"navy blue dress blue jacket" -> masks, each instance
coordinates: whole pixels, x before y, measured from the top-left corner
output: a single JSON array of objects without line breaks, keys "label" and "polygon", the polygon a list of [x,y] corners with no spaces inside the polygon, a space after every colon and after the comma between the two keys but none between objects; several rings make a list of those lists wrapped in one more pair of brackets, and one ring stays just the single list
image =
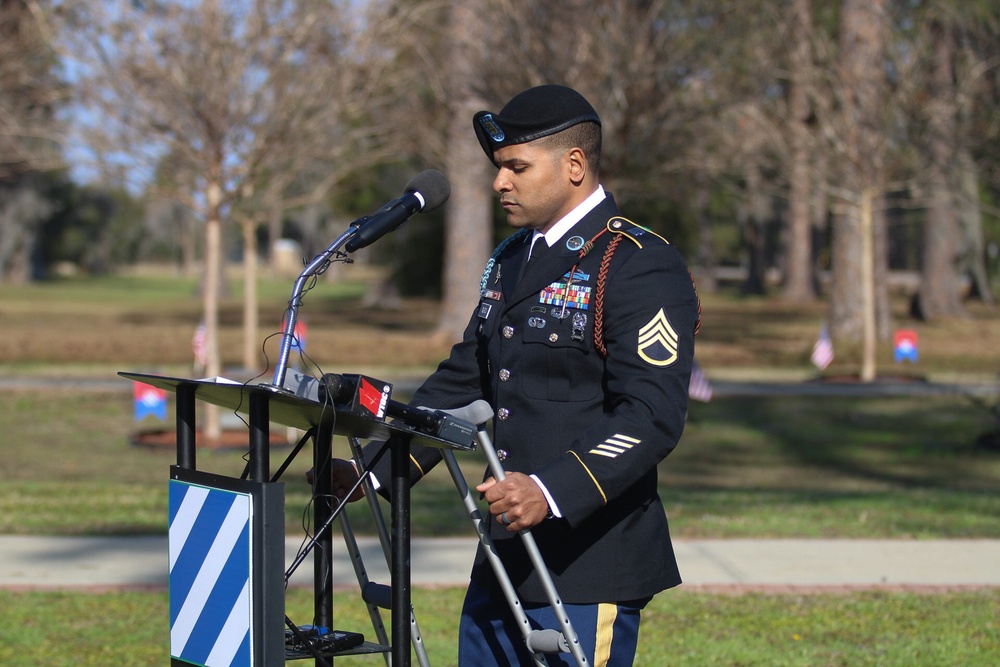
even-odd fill
[{"label": "navy blue dress blue jacket", "polygon": [[[483,278],[480,302],[459,343],[413,396],[411,404],[442,409],[461,407],[481,398],[494,406],[493,441],[507,471],[538,475],[557,505],[562,518],[548,518],[532,530],[564,603],[624,602],[644,599],[681,582],[671,543],[664,509],[657,492],[657,465],[675,448],[685,422],[699,305],[689,272],[678,250],[657,235],[618,217],[617,207],[610,195],[543,255],[524,268],[531,236],[526,230],[515,234],[494,256]],[[547,598],[517,536],[489,519],[491,535],[523,602],[546,602]],[[604,355],[596,347],[594,332],[598,281],[606,247],[621,236],[607,269],[602,316]],[[439,449],[413,447],[411,474],[415,482],[441,459]],[[482,552],[478,553],[472,577],[488,587],[496,583]]]}]

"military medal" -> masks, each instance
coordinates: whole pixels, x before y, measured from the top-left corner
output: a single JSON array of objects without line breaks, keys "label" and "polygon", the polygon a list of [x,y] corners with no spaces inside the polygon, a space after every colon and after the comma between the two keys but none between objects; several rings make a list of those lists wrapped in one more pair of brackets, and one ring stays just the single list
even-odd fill
[{"label": "military medal", "polygon": [[574,341],[581,342],[583,341],[587,322],[587,315],[580,311],[573,312],[572,323],[572,330],[571,337]]}]

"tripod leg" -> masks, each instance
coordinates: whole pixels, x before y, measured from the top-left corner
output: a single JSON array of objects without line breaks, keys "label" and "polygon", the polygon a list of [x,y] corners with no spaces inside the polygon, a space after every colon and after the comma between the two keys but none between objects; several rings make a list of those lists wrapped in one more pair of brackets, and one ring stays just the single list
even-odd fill
[{"label": "tripod leg", "polygon": [[[355,536],[346,512],[339,517],[341,530],[356,576],[363,598],[365,590],[374,584],[369,580]],[[378,606],[374,602],[370,602],[366,599],[366,605],[379,644],[389,645],[389,639]],[[387,665],[391,664],[387,653],[383,654]]]},{"label": "tripod leg", "polygon": [[[389,532],[379,505],[377,495],[370,476],[365,476],[363,482],[365,496],[387,564],[391,563],[391,546]],[[429,667],[429,661],[419,628],[411,605],[410,618],[411,642],[420,667]],[[349,440],[353,457],[360,467],[364,467],[365,461],[359,439],[353,435]],[[373,587],[388,588],[370,582],[366,585],[358,579],[364,593],[367,586],[370,598],[381,597],[379,592],[373,591]],[[389,604],[381,604],[382,608],[388,608]],[[360,564],[360,552],[357,557]],[[357,549],[356,540],[353,547]]]}]

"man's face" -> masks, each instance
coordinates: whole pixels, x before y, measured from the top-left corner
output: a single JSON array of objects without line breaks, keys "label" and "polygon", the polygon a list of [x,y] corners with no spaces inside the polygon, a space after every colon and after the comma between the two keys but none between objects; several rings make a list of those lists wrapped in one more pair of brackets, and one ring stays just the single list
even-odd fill
[{"label": "man's face", "polygon": [[573,192],[566,152],[540,146],[536,143],[527,143],[503,147],[494,152],[494,157],[500,168],[492,186],[500,196],[500,201],[507,215],[508,222],[512,227],[537,229],[543,233],[572,209],[575,204],[572,200]]}]

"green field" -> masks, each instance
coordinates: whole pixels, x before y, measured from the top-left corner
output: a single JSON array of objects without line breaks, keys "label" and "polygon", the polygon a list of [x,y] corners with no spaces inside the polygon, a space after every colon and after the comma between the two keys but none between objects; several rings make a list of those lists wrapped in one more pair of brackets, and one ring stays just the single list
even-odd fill
[{"label": "green field", "polygon": [[[994,667],[1000,654],[1000,590],[938,594],[865,592],[805,595],[713,594],[672,591],[656,597],[645,612],[636,667],[742,667],[746,666],[829,667],[883,666]],[[0,604],[4,609],[4,623],[0,625],[0,664],[24,667],[145,667],[168,663],[168,595],[164,592],[117,592],[100,594],[57,592],[16,593],[0,591]],[[416,589],[412,598],[431,665],[455,666],[455,637],[463,591],[457,588]],[[334,612],[336,628],[361,632],[374,639],[363,603],[354,593],[335,593]],[[288,615],[298,624],[307,624],[312,593],[299,589],[290,591],[286,599]],[[337,658],[336,665],[384,665],[381,656]]]},{"label": "green field", "polygon": [[[685,537],[820,537],[893,538],[996,537],[1000,523],[1000,454],[975,445],[976,435],[992,426],[988,413],[963,398],[846,398],[774,397],[770,398],[719,398],[708,404],[694,403],[682,443],[661,466],[661,492],[674,535]],[[167,476],[176,455],[173,447],[150,448],[132,444],[132,400],[129,391],[85,391],[36,389],[0,392],[0,456],[4,462],[0,478],[0,534],[114,534],[165,533]],[[473,534],[452,482],[442,465],[416,487],[411,497],[415,535]],[[308,450],[296,457],[282,479],[286,482],[287,529],[298,535],[309,490],[304,477],[312,462]],[[198,468],[238,477],[245,465],[243,450],[199,450]],[[470,483],[482,473],[484,459],[477,453],[458,454]],[[289,446],[272,450],[272,471],[290,454]],[[370,532],[371,522],[363,511],[354,523],[359,532]],[[347,442],[337,437],[335,447],[340,455],[347,456]]]},{"label": "green field", "polygon": [[[674,535],[681,537],[997,538],[1000,530],[1000,451],[976,444],[978,436],[998,429],[996,400],[948,396],[822,397],[792,396],[716,397],[711,403],[693,403],[681,445],[660,467],[661,493]],[[172,447],[138,447],[131,438],[139,429],[171,429],[171,423],[134,422],[129,384],[114,375],[119,369],[190,376],[190,338],[199,318],[193,283],[159,278],[119,278],[18,288],[0,287],[0,374],[48,381],[43,385],[14,385],[0,393],[0,534],[129,534],[166,532],[166,476],[176,454]],[[1000,662],[1000,592],[993,590],[929,594],[877,592],[730,595],[680,590],[658,596],[647,611],[638,665],[992,665]],[[167,603],[165,592],[78,592],[0,591],[0,665],[146,665],[165,664]],[[307,300],[310,354],[325,371],[370,372],[391,382],[424,374],[445,351],[431,335],[435,305],[409,301],[397,312],[372,311],[361,304],[362,285],[323,283]],[[824,307],[791,308],[774,301],[703,295],[705,315],[697,356],[711,378],[814,378],[807,359]],[[972,320],[921,326],[920,365],[893,366],[889,348],[879,352],[885,374],[991,382],[1000,368],[1000,316],[973,309]],[[414,489],[412,522],[416,535],[472,534],[451,480],[441,467]],[[433,664],[452,665],[460,589],[416,589],[414,602]],[[304,451],[285,473],[288,533],[298,535],[309,497],[304,477],[311,456]],[[245,467],[244,451],[201,448],[198,468],[235,476]],[[222,309],[228,365],[237,363],[240,337],[238,289]],[[366,632],[364,608],[351,592],[337,592],[337,626]],[[288,296],[282,282],[264,284],[261,321],[275,327]],[[311,599],[306,591],[292,590],[288,597],[289,614],[307,624]],[[458,456],[470,482],[482,474],[482,456],[467,452]],[[110,386],[80,390],[73,382],[91,378],[111,380]],[[850,353],[844,353],[828,374],[850,374]],[[363,511],[351,512],[356,531],[371,531]],[[276,470],[290,448],[274,447],[271,468]],[[337,664],[381,664],[381,659],[345,658]],[[335,449],[346,456],[346,443],[337,438]]]}]

